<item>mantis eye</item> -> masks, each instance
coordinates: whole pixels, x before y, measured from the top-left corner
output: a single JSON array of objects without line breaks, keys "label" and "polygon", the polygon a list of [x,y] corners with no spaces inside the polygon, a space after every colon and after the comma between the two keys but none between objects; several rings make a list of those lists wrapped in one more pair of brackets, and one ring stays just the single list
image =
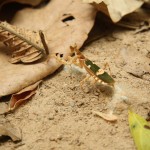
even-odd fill
[{"label": "mantis eye", "polygon": [[60,54],[61,59],[63,56],[63,54]]},{"label": "mantis eye", "polygon": [[56,56],[58,56],[62,58],[63,56],[63,54],[56,53]]}]

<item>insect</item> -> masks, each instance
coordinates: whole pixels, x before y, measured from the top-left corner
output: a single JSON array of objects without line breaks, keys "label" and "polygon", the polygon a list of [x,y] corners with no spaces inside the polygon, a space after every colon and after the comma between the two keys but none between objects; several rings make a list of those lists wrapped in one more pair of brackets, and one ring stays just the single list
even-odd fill
[{"label": "insect", "polygon": [[88,74],[87,75],[80,83],[80,84],[82,88],[83,83],[91,77],[95,80],[95,84],[97,82],[103,83],[107,83],[109,85],[114,86],[115,81],[114,80],[107,72],[95,64],[90,60],[83,55],[79,50],[76,45],[74,47],[70,46],[71,52],[75,54],[73,57],[69,56],[67,61],[66,61],[62,59],[63,55],[64,54],[60,54],[58,58],[58,54],[56,54],[56,58],[61,62],[64,64],[73,64],[80,67],[80,68],[84,68]]}]

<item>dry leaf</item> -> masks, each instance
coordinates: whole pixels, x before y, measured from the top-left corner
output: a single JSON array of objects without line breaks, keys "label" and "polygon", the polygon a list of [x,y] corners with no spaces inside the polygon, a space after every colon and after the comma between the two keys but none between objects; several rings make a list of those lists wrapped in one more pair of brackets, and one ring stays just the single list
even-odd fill
[{"label": "dry leaf", "polygon": [[36,61],[44,56],[45,51],[39,34],[41,32],[38,32],[27,30],[13,26],[5,22],[0,22],[0,42],[1,40],[4,44],[4,45],[8,46],[12,54],[12,57],[10,61],[12,63],[16,63],[22,61],[20,62],[29,63]]},{"label": "dry leaf", "polygon": [[11,111],[15,109],[20,105],[24,103],[28,100],[35,94],[36,94],[36,91],[39,85],[42,81],[40,81],[36,82],[36,83],[25,88],[19,92],[15,94],[13,94],[10,100],[9,105],[9,110],[7,111]]},{"label": "dry leaf", "polygon": [[17,128],[13,125],[7,122],[6,122],[2,124],[0,124],[0,135],[7,136],[9,136],[14,142],[19,141],[21,141],[21,133],[19,128]]},{"label": "dry leaf", "polygon": [[104,119],[108,121],[113,122],[118,120],[117,116],[113,115],[112,112],[108,113],[108,114],[96,111],[93,111],[94,116],[95,115],[99,115],[98,116],[103,118]]},{"label": "dry leaf", "polygon": [[[66,59],[70,52],[70,46],[76,43],[79,49],[83,44],[85,40],[86,40],[91,29],[94,23],[96,11],[90,4],[85,4],[78,0],[74,1],[70,0],[66,0],[62,2],[60,7],[60,0],[51,0],[47,5],[43,7],[38,9],[28,8],[22,10],[17,13],[16,14],[11,22],[12,24],[31,30],[43,30],[45,35],[47,38],[47,42],[49,49],[50,54],[53,53],[63,53]],[[57,70],[61,65],[55,58],[51,57],[46,61],[36,64],[25,65],[21,64],[15,65],[8,62],[9,58],[5,52],[4,46],[3,48],[1,45],[0,50],[0,82],[1,86],[0,91],[0,97],[6,95],[10,94],[15,93],[28,86],[42,79]]]},{"label": "dry leaf", "polygon": [[91,3],[95,2],[94,7],[95,5],[97,9],[103,12],[111,18],[113,22],[117,22],[124,16],[134,11],[140,7],[141,7],[144,2],[143,0],[138,0],[140,1],[134,0],[114,0],[116,1],[112,0],[83,0],[84,2]]}]

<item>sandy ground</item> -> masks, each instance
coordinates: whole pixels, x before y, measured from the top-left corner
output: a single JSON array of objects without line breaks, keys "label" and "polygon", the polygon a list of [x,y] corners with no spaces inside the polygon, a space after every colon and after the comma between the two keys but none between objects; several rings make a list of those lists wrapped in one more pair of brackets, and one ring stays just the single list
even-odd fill
[{"label": "sandy ground", "polygon": [[[115,89],[100,84],[94,85],[87,82],[84,85],[85,92],[82,91],[80,87],[80,82],[84,77],[84,75],[74,69],[70,70],[68,66],[58,71],[53,75],[46,78],[41,85],[36,94],[29,102],[22,106],[13,113],[6,116],[6,119],[18,127],[22,130],[22,142],[14,143],[10,140],[6,142],[0,143],[0,150],[63,150],[135,150],[135,146],[131,137],[128,124],[128,107],[130,104],[134,111],[145,117],[150,109],[150,103],[149,99],[150,95],[150,76],[149,71],[139,75],[139,71],[147,70],[144,65],[146,64],[145,60],[149,59],[150,49],[150,32],[146,32],[137,34],[134,34],[134,31],[125,30],[117,28],[113,30],[110,34],[90,44],[83,49],[83,54],[100,66],[103,67],[106,62],[109,63],[112,73],[116,82]],[[113,123],[105,121],[105,120],[97,116],[93,115],[92,111],[98,111],[107,113],[112,110],[118,118],[118,121]],[[135,59],[129,58],[133,55]],[[147,62],[150,70],[149,62]]]}]

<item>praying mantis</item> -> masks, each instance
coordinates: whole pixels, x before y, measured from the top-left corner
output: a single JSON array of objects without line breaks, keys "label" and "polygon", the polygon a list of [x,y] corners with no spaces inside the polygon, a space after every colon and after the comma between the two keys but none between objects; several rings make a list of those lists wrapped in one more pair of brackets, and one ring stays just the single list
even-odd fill
[{"label": "praying mantis", "polygon": [[69,56],[67,61],[63,59],[63,54],[58,55],[58,52],[55,57],[56,57],[56,59],[64,64],[73,64],[81,68],[84,68],[86,70],[87,74],[87,75],[80,83],[81,87],[82,87],[85,81],[92,77],[94,79],[95,83],[97,82],[101,83],[105,83],[111,86],[114,86],[115,81],[114,80],[107,72],[95,64],[90,60],[83,55],[79,50],[78,48],[77,50],[77,45],[73,46],[75,47],[71,46],[70,47],[71,52],[75,54],[73,57]]},{"label": "praying mantis", "polygon": [[[79,50],[77,47],[76,43],[75,46],[70,46],[71,53],[76,54],[72,57],[70,56],[69,55],[67,60],[65,60],[63,58],[63,54],[56,53],[54,56],[57,60],[64,64],[69,65],[73,64],[81,68],[84,68],[86,70],[87,74],[87,75],[80,83],[81,87],[82,87],[85,81],[92,77],[94,79],[95,83],[97,82],[101,83],[105,83],[111,86],[114,86],[115,81],[114,80],[106,71],[95,64],[90,60],[83,55]],[[45,41],[45,39],[44,35],[40,30],[39,34],[41,38],[41,42],[42,42],[46,52],[47,52],[48,55],[48,47]]]}]

